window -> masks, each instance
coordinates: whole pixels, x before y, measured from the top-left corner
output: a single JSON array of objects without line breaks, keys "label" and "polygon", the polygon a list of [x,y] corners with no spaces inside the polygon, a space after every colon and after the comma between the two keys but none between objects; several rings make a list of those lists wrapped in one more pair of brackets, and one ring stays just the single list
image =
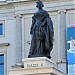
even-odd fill
[{"label": "window", "polygon": [[4,21],[0,21],[0,36],[4,35]]},{"label": "window", "polygon": [[4,75],[4,55],[2,55],[4,54],[0,55],[0,75]]},{"label": "window", "polygon": [[3,33],[3,25],[4,24],[0,23],[0,35],[4,34]]}]

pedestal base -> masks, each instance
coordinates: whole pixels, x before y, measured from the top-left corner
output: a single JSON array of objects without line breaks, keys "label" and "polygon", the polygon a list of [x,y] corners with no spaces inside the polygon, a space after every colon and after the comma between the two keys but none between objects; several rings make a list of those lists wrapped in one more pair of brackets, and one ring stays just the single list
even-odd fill
[{"label": "pedestal base", "polygon": [[16,69],[13,69],[9,71],[9,75],[68,75],[64,73],[53,67],[44,67],[42,68],[24,68],[20,69],[22,68],[18,69],[20,68]]},{"label": "pedestal base", "polygon": [[56,67],[56,65],[52,60],[45,57],[36,57],[34,58],[26,58],[22,60],[24,64],[24,68],[37,68],[40,67],[38,68],[47,67]]},{"label": "pedestal base", "polygon": [[55,64],[52,60],[45,57],[37,57],[35,58],[27,58],[23,59],[24,67],[25,68],[15,68],[17,69],[13,68],[13,69],[9,71],[9,75],[68,75],[64,73],[57,69],[57,67],[56,62]]}]

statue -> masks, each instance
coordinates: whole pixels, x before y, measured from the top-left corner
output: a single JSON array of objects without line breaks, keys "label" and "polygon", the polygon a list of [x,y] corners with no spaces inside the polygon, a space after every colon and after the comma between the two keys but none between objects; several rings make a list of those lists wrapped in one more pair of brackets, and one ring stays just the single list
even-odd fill
[{"label": "statue", "polygon": [[39,10],[35,13],[34,14],[32,17],[32,23],[30,33],[32,37],[31,42],[30,52],[29,53],[28,58],[37,57],[44,57],[51,58],[50,53],[53,47],[53,42],[54,32],[53,27],[53,23],[50,17],[49,16],[48,12],[42,9],[42,7],[44,7],[43,3],[40,1],[39,0],[36,4],[36,6]]}]

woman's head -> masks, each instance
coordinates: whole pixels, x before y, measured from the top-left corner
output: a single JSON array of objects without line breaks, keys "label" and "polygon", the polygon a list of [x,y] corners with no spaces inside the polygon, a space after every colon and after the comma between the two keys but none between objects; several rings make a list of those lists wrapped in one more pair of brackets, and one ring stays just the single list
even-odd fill
[{"label": "woman's head", "polygon": [[36,2],[36,7],[40,9],[42,9],[43,6],[44,8],[44,3],[43,5],[42,1],[38,0],[40,1]]}]

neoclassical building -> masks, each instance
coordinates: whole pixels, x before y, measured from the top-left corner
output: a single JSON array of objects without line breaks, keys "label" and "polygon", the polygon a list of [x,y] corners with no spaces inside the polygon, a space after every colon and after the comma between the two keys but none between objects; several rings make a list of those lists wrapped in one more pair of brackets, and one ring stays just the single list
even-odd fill
[{"label": "neoclassical building", "polygon": [[[35,11],[36,13],[37,8],[36,7],[36,1],[38,0],[2,0],[2,1],[0,0],[0,75],[7,75],[9,74],[9,70],[11,69],[17,65],[19,65],[23,64],[22,61],[22,59],[29,57],[28,56],[30,45],[31,36],[30,35],[30,28],[32,21],[32,16]],[[52,58],[50,59],[53,61],[58,65],[58,69],[63,72],[66,73],[67,73],[67,53],[66,36],[67,27],[75,24],[75,4],[74,0],[41,0],[44,4],[44,8],[42,8],[49,12],[51,18],[53,22],[54,30],[54,45],[53,49],[51,53]]]}]

